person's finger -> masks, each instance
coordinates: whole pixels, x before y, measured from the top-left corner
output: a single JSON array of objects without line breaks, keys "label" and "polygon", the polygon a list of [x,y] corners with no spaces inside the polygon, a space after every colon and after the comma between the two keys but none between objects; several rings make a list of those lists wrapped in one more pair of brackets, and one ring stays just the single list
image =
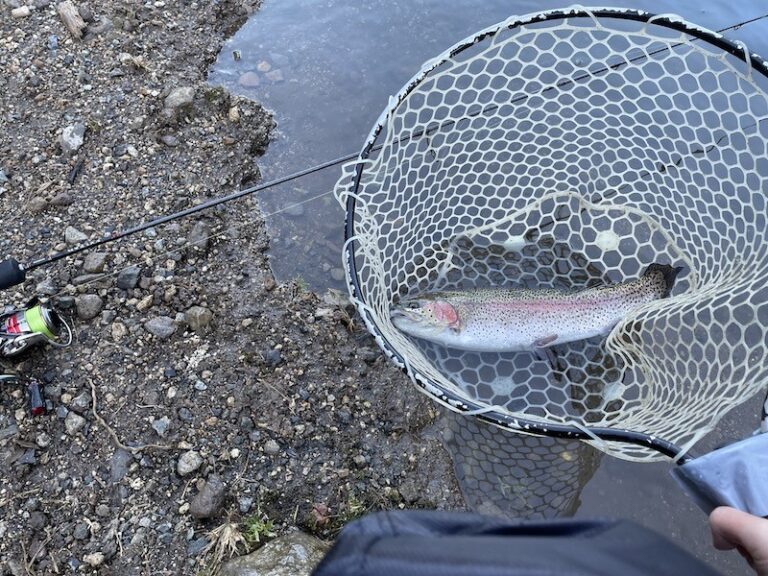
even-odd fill
[{"label": "person's finger", "polygon": [[710,523],[713,539],[713,545],[719,550],[728,550],[736,547],[746,556],[759,575],[768,575],[768,520],[728,507],[719,507],[710,514]]}]

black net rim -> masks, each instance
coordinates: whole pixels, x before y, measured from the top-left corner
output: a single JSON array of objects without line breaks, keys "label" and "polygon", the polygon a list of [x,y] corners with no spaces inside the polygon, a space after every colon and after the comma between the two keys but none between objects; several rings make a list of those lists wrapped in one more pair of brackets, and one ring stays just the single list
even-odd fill
[{"label": "black net rim", "polygon": [[[393,112],[430,72],[460,53],[504,29],[514,29],[528,24],[577,18],[589,18],[597,23],[600,18],[636,21],[677,31],[708,43],[728,53],[768,78],[768,62],[757,54],[749,52],[743,44],[728,39],[716,32],[693,24],[674,14],[656,14],[639,10],[618,8],[588,8],[575,6],[568,8],[529,14],[500,23],[458,43],[444,53],[443,57],[430,61],[390,102],[386,112]],[[680,464],[692,459],[680,447],[668,441],[641,432],[617,428],[596,428],[555,423],[517,417],[460,397],[440,384],[414,372],[414,382],[425,393],[440,403],[456,411],[511,431],[562,438],[609,441],[627,443],[651,449],[676,460]],[[356,197],[354,193],[347,196],[345,214],[345,259],[348,270],[349,287],[353,298],[362,304],[358,309],[385,354],[405,371],[407,362],[379,330],[375,320],[365,308],[366,302],[362,294],[355,257],[354,224]],[[357,165],[352,190],[357,192],[362,177],[364,161],[370,157],[385,123],[380,120],[371,132],[356,161]]]}]

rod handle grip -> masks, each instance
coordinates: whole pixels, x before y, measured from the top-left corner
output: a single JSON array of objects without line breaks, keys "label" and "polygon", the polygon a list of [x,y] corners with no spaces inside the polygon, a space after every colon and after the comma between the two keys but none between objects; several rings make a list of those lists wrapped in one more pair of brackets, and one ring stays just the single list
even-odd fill
[{"label": "rod handle grip", "polygon": [[26,278],[26,272],[19,262],[12,258],[0,262],[0,290],[9,288],[20,284],[24,282]]}]

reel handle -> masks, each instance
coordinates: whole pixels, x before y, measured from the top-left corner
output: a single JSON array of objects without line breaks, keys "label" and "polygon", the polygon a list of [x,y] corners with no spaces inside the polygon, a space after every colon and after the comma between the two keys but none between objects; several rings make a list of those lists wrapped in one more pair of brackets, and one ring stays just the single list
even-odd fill
[{"label": "reel handle", "polygon": [[6,289],[20,284],[24,282],[26,278],[26,271],[22,265],[12,257],[8,259],[0,262],[0,290]]}]

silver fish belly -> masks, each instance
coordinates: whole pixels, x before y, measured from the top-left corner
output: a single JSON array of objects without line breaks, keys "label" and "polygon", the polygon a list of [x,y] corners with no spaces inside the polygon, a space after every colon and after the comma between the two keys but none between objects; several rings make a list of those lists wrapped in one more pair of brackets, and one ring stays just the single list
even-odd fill
[{"label": "silver fish belly", "polygon": [[408,300],[392,310],[392,321],[397,328],[407,334],[453,348],[484,352],[529,351],[606,334],[622,319],[643,304],[668,296],[679,269],[666,265],[651,265],[642,277],[625,283],[586,289],[576,292],[567,292],[549,289],[529,290],[487,289],[459,292],[433,292]]}]

